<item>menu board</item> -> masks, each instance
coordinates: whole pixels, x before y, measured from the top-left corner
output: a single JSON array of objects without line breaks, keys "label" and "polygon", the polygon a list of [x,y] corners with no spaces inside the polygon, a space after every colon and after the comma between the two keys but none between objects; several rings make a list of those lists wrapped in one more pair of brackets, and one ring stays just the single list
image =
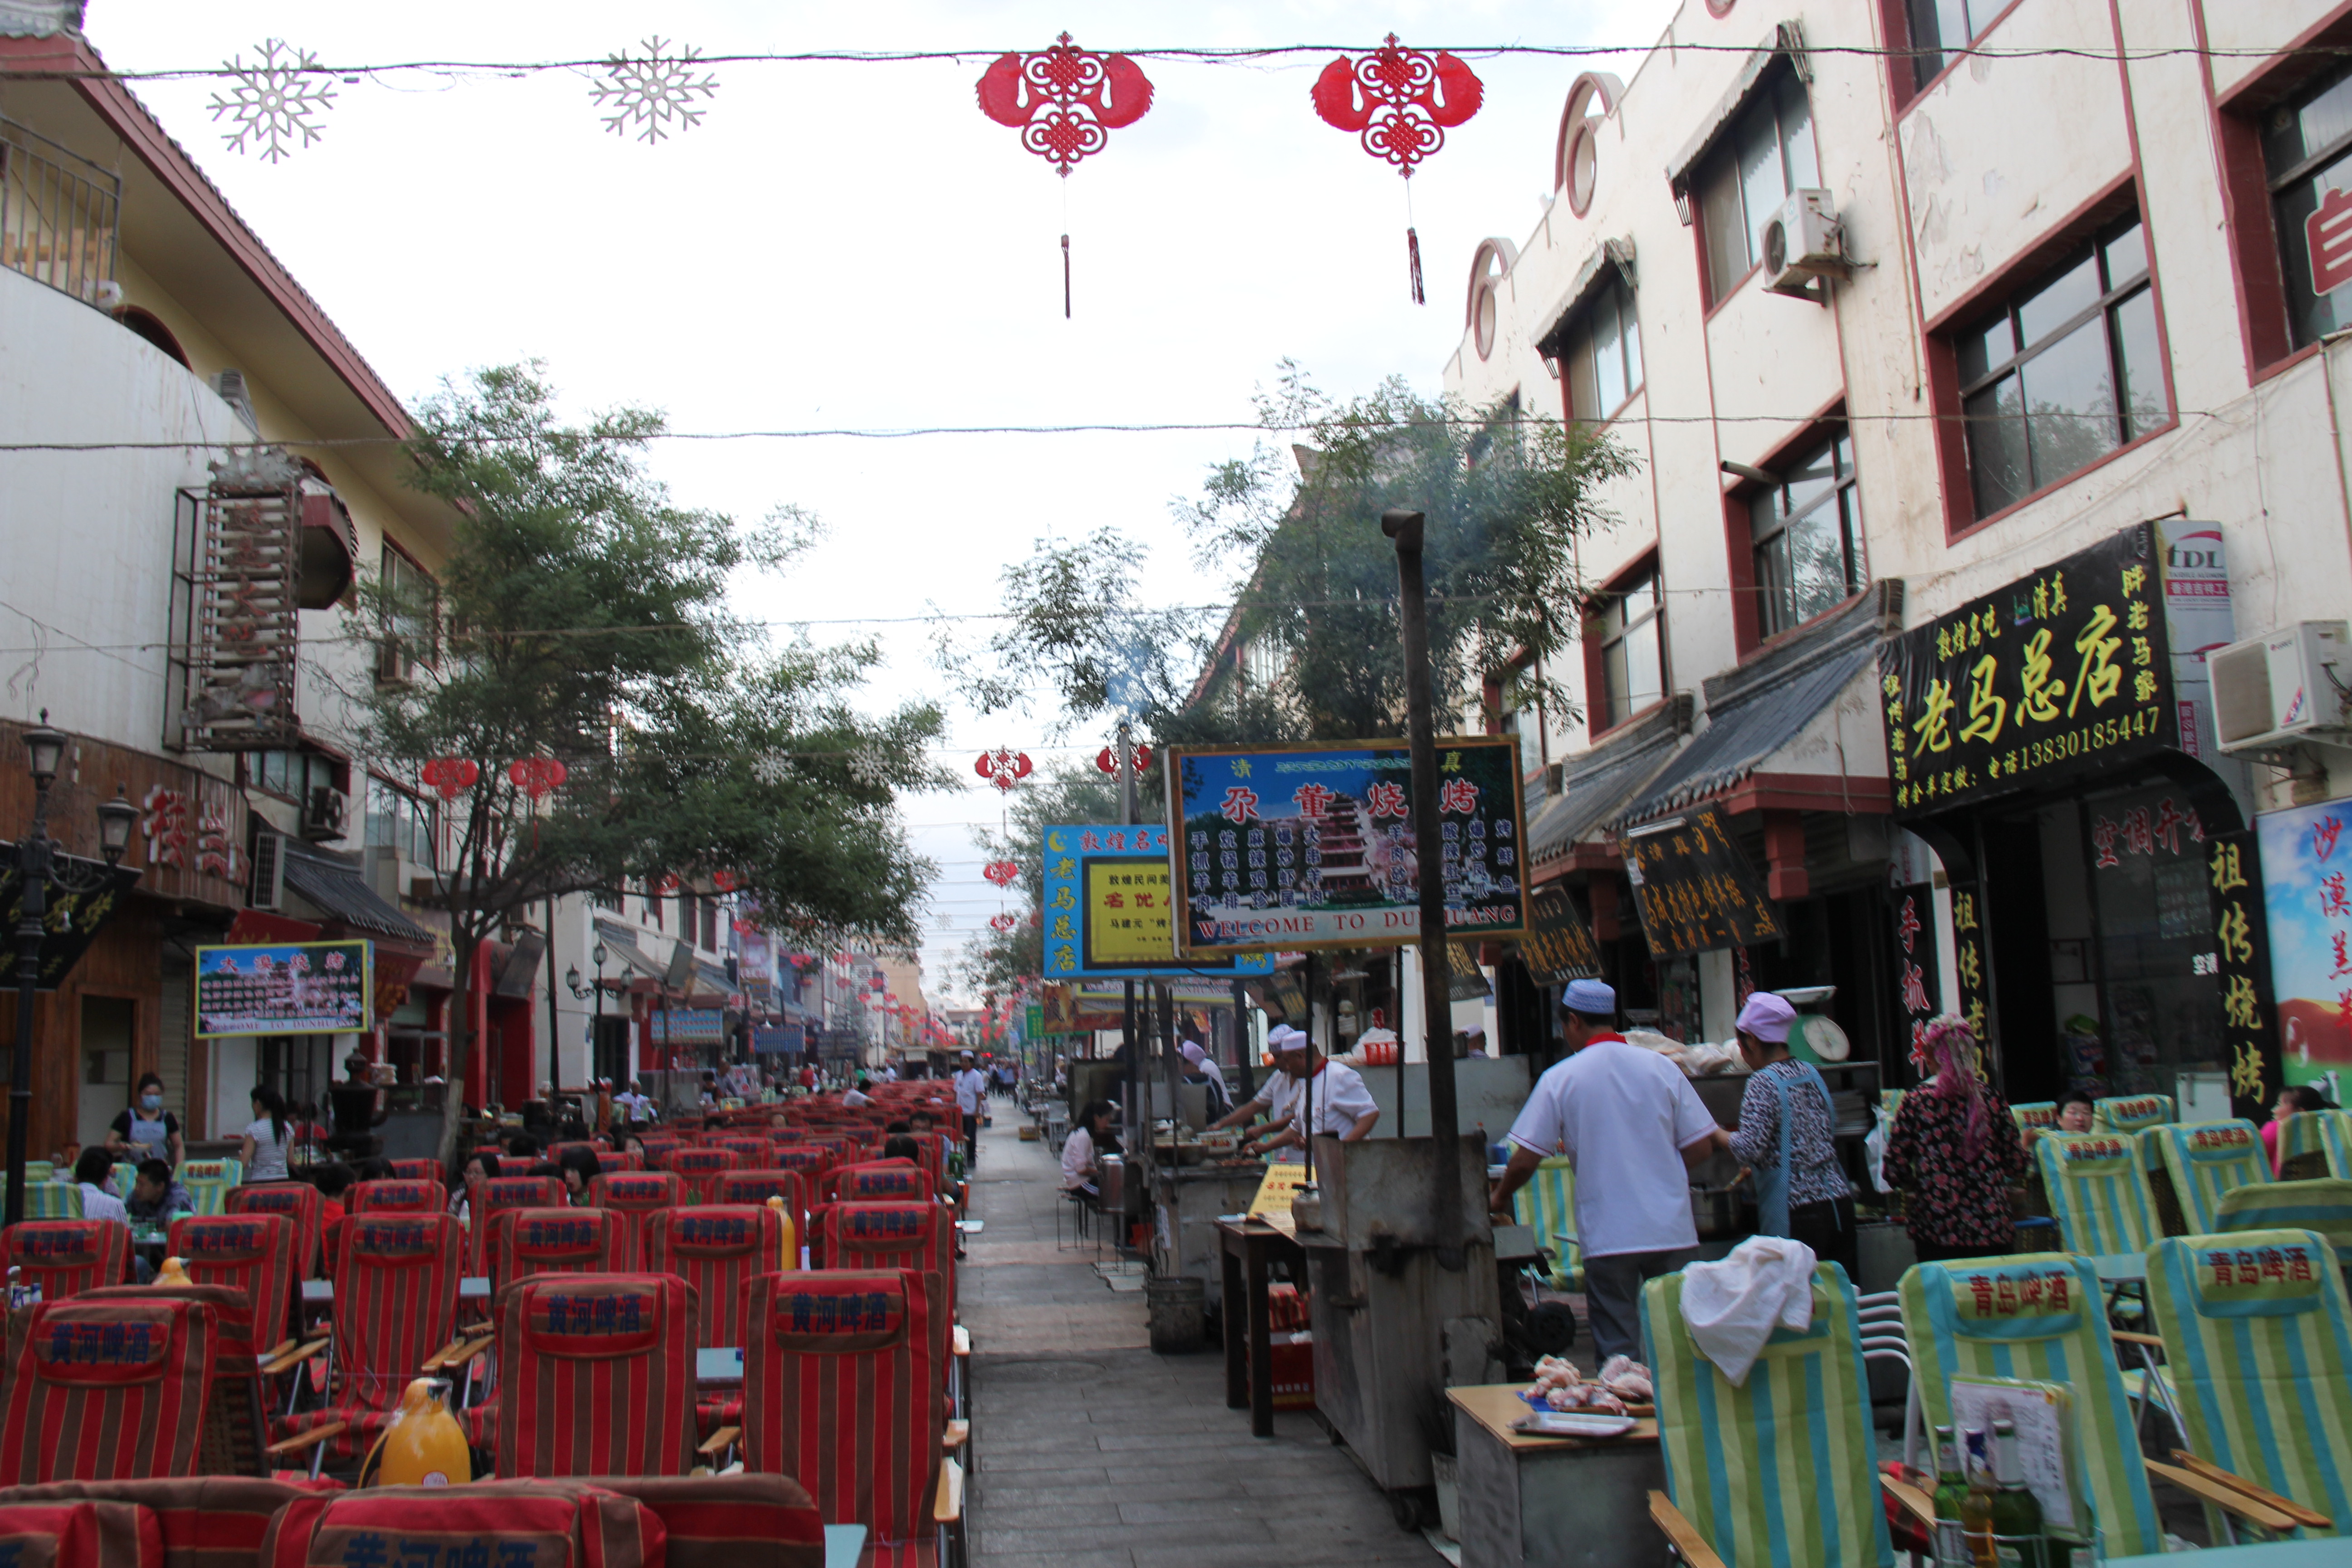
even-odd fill
[{"label": "menu board", "polygon": [[1270,953],[1195,958],[1181,955],[1175,942],[1168,829],[1160,826],[1061,825],[1045,827],[1042,839],[1044,974],[1048,980],[1078,977],[1141,977],[1174,973],[1265,973],[1273,968]]},{"label": "menu board", "polygon": [[1763,879],[1729,837],[1721,808],[1709,804],[1660,823],[1646,825],[1619,841],[1652,956],[1665,958],[1782,940],[1786,932],[1769,899]]},{"label": "menu board", "polygon": [[373,1027],[372,943],[362,939],[313,943],[199,946],[195,951],[195,1035],[200,1037],[326,1033],[363,1032]]},{"label": "menu board", "polygon": [[1986,595],[1885,643],[1880,652],[1882,710],[1897,818],[1924,816],[2095,764],[2110,763],[2179,743],[2161,566],[2151,524],[2138,523],[2035,574]]},{"label": "menu board", "polygon": [[[1180,945],[1189,953],[1401,945],[1420,940],[1421,849],[1414,828],[1411,754],[1404,742],[1259,748],[1170,748],[1167,756]],[[1449,934],[1456,938],[1517,938],[1527,931],[1520,852],[1525,821],[1516,738],[1440,738],[1436,742],[1440,836],[1436,858]]]},{"label": "menu board", "polygon": [[1529,898],[1529,932],[1518,944],[1521,957],[1534,981],[1540,985],[1562,984],[1578,978],[1596,978],[1601,974],[1600,957],[1594,938],[1565,886],[1555,881],[1538,889]]}]

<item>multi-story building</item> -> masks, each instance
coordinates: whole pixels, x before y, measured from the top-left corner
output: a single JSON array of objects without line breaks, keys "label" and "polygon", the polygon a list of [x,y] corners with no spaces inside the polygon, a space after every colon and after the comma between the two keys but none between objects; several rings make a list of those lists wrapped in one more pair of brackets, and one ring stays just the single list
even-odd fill
[{"label": "multi-story building", "polygon": [[[1626,999],[1687,1037],[1725,1039],[1742,988],[1836,984],[1832,1011],[1864,1054],[1900,1063],[1910,1021],[1938,1005],[1984,1016],[2012,1099],[2046,1100],[2071,1079],[2171,1092],[2178,1070],[2235,1068],[2242,1109],[2279,1084],[2276,1058],[2248,1077],[2204,870],[2213,842],[2266,810],[2352,795],[2352,751],[2297,744],[2254,764],[2219,751],[2202,654],[2237,638],[2345,616],[2352,602],[2352,453],[2338,409],[2352,247],[2339,237],[2352,197],[2351,7],[2326,0],[2109,5],[2090,0],[1687,0],[1630,79],[1566,72],[1558,138],[1525,155],[1549,169],[1550,199],[1532,229],[1476,247],[1447,388],[1478,406],[1516,399],[1623,444],[1640,468],[1609,491],[1616,522],[1580,546],[1593,595],[1566,683],[1576,710],[1506,713],[1549,790],[1530,828],[1539,879],[1570,887]],[[1786,939],[1661,958],[1644,942],[1620,845],[1712,803],[1768,881]]]}]

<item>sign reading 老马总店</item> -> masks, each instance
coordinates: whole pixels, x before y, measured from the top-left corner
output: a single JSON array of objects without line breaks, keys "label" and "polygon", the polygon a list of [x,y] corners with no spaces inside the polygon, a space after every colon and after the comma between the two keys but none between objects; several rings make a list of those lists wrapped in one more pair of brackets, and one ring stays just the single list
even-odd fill
[{"label": "sign reading \u8001\u9a6c\u603b\u5e97", "polygon": [[1786,933],[1768,897],[1765,884],[1745,854],[1730,840],[1720,807],[1709,804],[1659,823],[1647,824],[1619,841],[1650,951],[1654,958],[1666,958],[1780,940]]},{"label": "sign reading \u8001\u9a6c\u603b\u5e97", "polygon": [[1897,817],[1924,816],[2096,764],[2126,760],[2178,744],[2161,558],[2151,524],[2141,522],[2050,567],[1890,639],[1880,650],[1881,700]]},{"label": "sign reading \u8001\u9a6c\u603b\u5e97", "polygon": [[[1180,945],[1189,952],[1394,945],[1420,940],[1420,865],[1414,828],[1411,755],[1405,742],[1239,748],[1171,747],[1166,753]],[[1516,737],[1438,738],[1439,863],[1450,937],[1514,939],[1528,930],[1521,847],[1525,821]]]},{"label": "sign reading \u8001\u9a6c\u603b\u5e97", "polygon": [[1061,825],[1046,827],[1042,837],[1044,973],[1046,978],[1145,976],[1207,972],[1227,974],[1261,973],[1271,969],[1271,956],[1255,954],[1195,960],[1179,952],[1174,935],[1168,830],[1160,826]]},{"label": "sign reading \u8001\u9a6c\u603b\u5e97", "polygon": [[367,940],[351,940],[311,943],[201,946],[195,950],[195,1035],[200,1037],[321,1033],[363,1032],[373,1026],[373,946]]},{"label": "sign reading \u8001\u9a6c\u603b\u5e97", "polygon": [[1520,954],[1534,982],[1541,985],[1561,984],[1578,978],[1597,978],[1601,975],[1600,959],[1594,938],[1566,887],[1554,881],[1537,889],[1528,898],[1529,931],[1518,943]]}]

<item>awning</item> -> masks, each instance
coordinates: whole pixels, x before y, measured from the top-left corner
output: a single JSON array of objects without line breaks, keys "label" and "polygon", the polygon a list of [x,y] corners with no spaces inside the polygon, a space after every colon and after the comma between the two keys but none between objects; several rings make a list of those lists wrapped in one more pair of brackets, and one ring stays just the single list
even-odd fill
[{"label": "awning", "polygon": [[1607,825],[1614,830],[1675,811],[1740,784],[1837,700],[1843,689],[1866,668],[1874,668],[1879,643],[1900,626],[1903,584],[1899,579],[1878,583],[1844,610],[1811,631],[1702,685],[1708,726]]},{"label": "awning", "polygon": [[356,931],[416,943],[431,951],[435,934],[400,911],[374,892],[357,866],[290,837],[283,842],[285,884],[322,915]]},{"label": "awning", "polygon": [[1582,263],[1564,296],[1537,320],[1548,323],[1536,345],[1538,353],[1548,358],[1558,358],[1564,348],[1568,332],[1577,315],[1612,281],[1621,276],[1628,289],[1638,289],[1633,237],[1630,236],[1602,240]]},{"label": "awning", "polygon": [[1773,34],[1751,53],[1733,84],[1706,120],[1667,166],[1666,174],[1682,224],[1691,224],[1690,184],[1696,165],[1705,158],[1733,120],[1745,109],[1777,58],[1788,57],[1803,80],[1811,79],[1801,21],[1793,19],[1777,24]]},{"label": "awning", "polygon": [[1530,861],[1538,866],[1568,854],[1577,842],[1594,832],[1670,762],[1692,724],[1694,703],[1689,693],[1677,693],[1594,748],[1565,761],[1562,793],[1539,810],[1527,830]]}]

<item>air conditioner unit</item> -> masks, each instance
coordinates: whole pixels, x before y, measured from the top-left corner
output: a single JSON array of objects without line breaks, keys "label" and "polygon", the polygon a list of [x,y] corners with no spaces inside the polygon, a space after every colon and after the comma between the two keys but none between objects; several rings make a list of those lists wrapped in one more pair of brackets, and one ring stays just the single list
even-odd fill
[{"label": "air conditioner unit", "polygon": [[348,801],[346,794],[328,786],[319,786],[310,790],[302,813],[302,836],[314,842],[339,840],[345,837],[344,824]]},{"label": "air conditioner unit", "polygon": [[2352,694],[2352,639],[2345,621],[2304,621],[2224,647],[2208,655],[2219,746],[2223,752],[2253,760],[2294,761],[2293,748],[2309,742],[2352,747],[2352,721],[2347,721],[2347,700]]},{"label": "air conditioner unit", "polygon": [[251,860],[252,872],[248,889],[248,906],[256,910],[278,911],[284,908],[284,870],[283,835],[263,831],[256,836]]},{"label": "air conditioner unit", "polygon": [[1763,234],[1762,262],[1766,288],[1774,292],[1826,301],[1826,280],[1848,276],[1851,269],[1844,252],[1842,225],[1836,216],[1831,192],[1804,189],[1792,192],[1767,224]]}]

